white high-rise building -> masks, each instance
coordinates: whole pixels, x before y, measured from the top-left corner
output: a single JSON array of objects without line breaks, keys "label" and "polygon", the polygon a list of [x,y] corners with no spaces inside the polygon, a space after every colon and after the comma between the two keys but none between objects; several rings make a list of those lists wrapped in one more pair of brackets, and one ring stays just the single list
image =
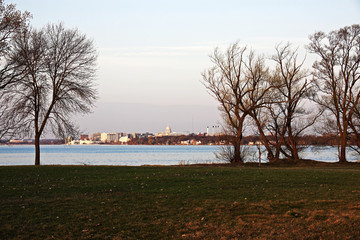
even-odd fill
[{"label": "white high-rise building", "polygon": [[118,142],[119,140],[119,134],[115,133],[108,133],[107,136],[107,141],[108,143],[112,142],[115,143],[113,142]]},{"label": "white high-rise building", "polygon": [[101,142],[105,143],[106,141],[107,143],[107,133],[101,133]]},{"label": "white high-rise building", "polygon": [[119,142],[119,140],[122,134],[120,133],[101,133],[101,141],[105,143],[105,142],[110,143],[115,143]]}]

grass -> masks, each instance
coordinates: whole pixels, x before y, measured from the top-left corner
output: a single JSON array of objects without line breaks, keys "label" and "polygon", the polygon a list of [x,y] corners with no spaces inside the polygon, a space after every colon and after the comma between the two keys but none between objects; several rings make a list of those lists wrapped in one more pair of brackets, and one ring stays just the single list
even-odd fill
[{"label": "grass", "polygon": [[42,166],[0,167],[0,239],[257,239],[360,239],[360,164],[351,166],[323,167],[221,167],[208,166],[154,167],[59,166]]}]

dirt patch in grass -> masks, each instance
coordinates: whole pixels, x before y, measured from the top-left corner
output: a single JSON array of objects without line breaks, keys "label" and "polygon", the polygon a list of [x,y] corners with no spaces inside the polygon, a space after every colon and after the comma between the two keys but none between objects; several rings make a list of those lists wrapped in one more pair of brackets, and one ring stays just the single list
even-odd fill
[{"label": "dirt patch in grass", "polygon": [[189,222],[180,230],[182,239],[357,239],[360,235],[360,231],[358,227],[360,223],[360,213],[359,209],[354,210],[350,208],[347,210],[347,206],[342,206],[346,209],[340,210],[309,210],[303,209],[287,211],[285,214],[252,214],[237,216],[231,221],[217,223],[207,219]]}]

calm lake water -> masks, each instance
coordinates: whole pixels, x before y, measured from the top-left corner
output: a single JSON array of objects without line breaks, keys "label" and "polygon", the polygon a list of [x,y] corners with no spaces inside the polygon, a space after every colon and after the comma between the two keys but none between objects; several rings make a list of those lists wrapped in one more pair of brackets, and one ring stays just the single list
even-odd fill
[{"label": "calm lake water", "polygon": [[[214,153],[220,151],[220,146],[159,146],[105,145],[45,145],[41,147],[41,164],[46,165],[125,165],[129,166],[152,165],[173,165],[184,164],[207,163],[217,163],[222,161],[216,158]],[[34,165],[34,146],[28,145],[10,145],[12,146],[0,145],[0,165]],[[329,162],[337,162],[337,147],[310,147],[302,153],[302,157],[315,160]],[[256,146],[249,146],[249,159],[252,161],[258,161],[258,151]],[[356,161],[360,158],[349,150],[348,161]],[[262,162],[266,162],[266,155],[262,153]]]}]

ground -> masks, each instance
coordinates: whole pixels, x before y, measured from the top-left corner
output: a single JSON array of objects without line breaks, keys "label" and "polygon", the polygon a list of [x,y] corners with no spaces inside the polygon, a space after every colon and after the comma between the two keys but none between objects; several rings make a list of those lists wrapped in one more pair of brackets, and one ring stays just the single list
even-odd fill
[{"label": "ground", "polygon": [[233,239],[360,239],[360,164],[319,164],[311,166],[295,165],[282,166],[276,165],[259,166],[251,164],[238,166],[222,165],[157,167],[153,166],[135,167],[97,166],[42,166],[0,167],[0,239]]}]

